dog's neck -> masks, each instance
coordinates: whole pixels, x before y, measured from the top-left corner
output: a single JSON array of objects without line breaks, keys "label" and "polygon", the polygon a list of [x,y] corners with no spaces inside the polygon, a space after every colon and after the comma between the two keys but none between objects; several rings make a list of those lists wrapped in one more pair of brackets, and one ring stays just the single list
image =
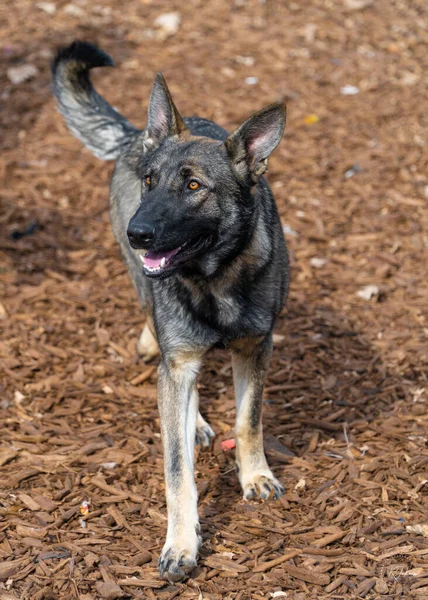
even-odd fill
[{"label": "dog's neck", "polygon": [[272,243],[266,227],[266,223],[261,216],[261,207],[257,202],[250,218],[243,229],[243,234],[236,248],[231,251],[214,270],[207,260],[207,273],[200,272],[190,273],[183,272],[178,275],[179,280],[188,288],[194,289],[199,288],[202,292],[218,294],[226,292],[244,277],[249,284],[269,259],[270,261]]}]

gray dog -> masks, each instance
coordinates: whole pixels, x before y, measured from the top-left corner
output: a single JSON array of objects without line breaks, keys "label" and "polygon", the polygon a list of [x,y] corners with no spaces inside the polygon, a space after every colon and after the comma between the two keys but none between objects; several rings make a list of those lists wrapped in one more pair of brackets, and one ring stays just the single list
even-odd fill
[{"label": "gray dog", "polygon": [[96,47],[84,42],[76,42],[59,52],[53,64],[54,91],[61,111],[71,131],[100,159],[116,161],[110,192],[110,208],[112,225],[147,319],[137,348],[148,360],[161,351],[158,379],[158,398],[164,454],[168,524],[167,538],[159,562],[159,574],[173,582],[182,579],[195,567],[200,540],[196,490],[193,471],[195,440],[207,446],[214,432],[198,411],[197,376],[203,356],[211,348],[218,347],[231,349],[237,409],[236,426],[236,448],[237,470],[245,499],[280,497],[285,489],[271,472],[264,454],[262,428],[262,404],[264,383],[272,352],[272,329],[288,292],[288,255],[274,198],[263,176],[267,168],[267,159],[282,139],[285,123],[285,107],[283,103],[272,104],[249,118],[231,135],[213,122],[200,118],[182,118],[174,104],[162,75],[157,75],[150,98],[147,127],[142,131],[135,128],[103,99],[92,87],[88,73],[91,68],[112,65],[111,59]]}]

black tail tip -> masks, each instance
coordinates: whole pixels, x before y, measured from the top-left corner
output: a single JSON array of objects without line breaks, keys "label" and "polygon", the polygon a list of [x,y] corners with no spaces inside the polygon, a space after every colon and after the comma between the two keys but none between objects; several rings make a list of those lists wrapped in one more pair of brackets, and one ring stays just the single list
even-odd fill
[{"label": "black tail tip", "polygon": [[84,70],[90,69],[96,67],[109,66],[113,66],[114,62],[108,54],[101,50],[95,45],[89,42],[76,40],[66,47],[59,49],[51,65],[52,72],[54,75],[59,65],[62,64],[73,61],[81,64]]}]

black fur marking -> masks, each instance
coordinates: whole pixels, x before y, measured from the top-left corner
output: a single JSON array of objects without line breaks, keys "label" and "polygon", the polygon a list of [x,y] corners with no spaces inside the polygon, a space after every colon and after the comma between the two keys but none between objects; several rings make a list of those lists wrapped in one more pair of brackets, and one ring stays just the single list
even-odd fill
[{"label": "black fur marking", "polygon": [[181,555],[176,556],[176,555],[172,549],[168,549],[160,558],[158,563],[158,567],[161,578],[162,577],[173,583],[186,579],[191,571],[196,567],[196,560],[192,558],[185,558]]},{"label": "black fur marking", "polygon": [[228,136],[228,133],[225,129],[209,120],[203,118],[195,117],[189,117],[184,119],[184,122],[192,134],[192,135],[204,137],[224,142]]},{"label": "black fur marking", "polygon": [[262,411],[263,394],[263,390],[264,382],[256,382],[254,385],[254,397],[253,401],[251,405],[251,409],[249,419],[250,423],[250,427],[253,431],[257,431],[260,424]]},{"label": "black fur marking", "polygon": [[171,442],[170,458],[169,469],[168,469],[172,479],[174,485],[175,483],[179,484],[179,482],[182,472],[182,458],[180,450],[180,445],[179,440],[174,438]]},{"label": "black fur marking", "polygon": [[88,42],[75,40],[73,43],[66,47],[59,49],[51,65],[51,69],[54,76],[59,65],[67,62],[74,61],[80,64],[82,71],[97,67],[110,66],[114,66],[114,62],[110,56],[95,45]]}]

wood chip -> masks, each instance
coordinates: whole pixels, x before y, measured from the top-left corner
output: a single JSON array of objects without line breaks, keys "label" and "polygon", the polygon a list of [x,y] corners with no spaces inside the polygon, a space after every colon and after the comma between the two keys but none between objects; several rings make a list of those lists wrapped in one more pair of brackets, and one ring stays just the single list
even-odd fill
[{"label": "wood chip", "polygon": [[[291,600],[427,599],[428,385],[427,380],[428,286],[426,261],[428,222],[426,55],[422,1],[390,4],[385,0],[342,0],[326,10],[326,2],[175,2],[173,11],[181,13],[181,27],[164,43],[152,27],[168,3],[128,0],[126,7],[113,2],[15,0],[1,4],[1,72],[31,63],[39,74],[15,86],[3,76],[0,105],[0,577],[0,600],[90,600],[109,594],[148,600],[268,600],[278,591]],[[196,447],[194,466],[202,540],[197,567],[184,584],[160,580],[156,566],[168,531],[162,440],[157,395],[158,356],[146,365],[136,349],[146,319],[109,223],[108,187],[114,165],[100,161],[70,133],[51,93],[49,65],[58,45],[65,44],[73,31],[91,37],[121,65],[118,71],[94,73],[94,87],[124,114],[137,115],[141,104],[147,105],[149,81],[139,73],[142,51],[146,75],[163,65],[170,75],[173,96],[183,104],[183,113],[209,117],[230,129],[258,109],[259,96],[282,99],[291,106],[291,134],[269,158],[269,178],[291,257],[289,299],[274,327],[274,346],[266,382],[263,407],[264,446],[270,468],[287,490],[277,501],[243,501],[235,463],[236,451],[222,452],[221,441],[235,439],[236,403],[230,351],[219,347],[206,353],[198,383],[201,412],[218,436],[207,450]],[[351,97],[339,92],[348,85],[361,91]],[[290,62],[285,82],[278,74]],[[369,302],[356,294],[371,290]],[[247,86],[248,75],[259,84]]]},{"label": "wood chip", "polygon": [[330,576],[326,574],[317,573],[313,571],[310,571],[307,569],[295,567],[291,565],[284,565],[284,569],[292,576],[307,583],[311,583],[317,585],[327,586],[330,582]]},{"label": "wood chip", "polygon": [[235,561],[234,561],[218,556],[213,555],[205,558],[203,562],[210,567],[217,570],[222,571],[229,571],[239,573],[244,573],[248,571],[248,567],[239,564]]},{"label": "wood chip", "polygon": [[121,579],[117,581],[118,585],[125,587],[141,587],[148,588],[159,589],[165,586],[166,582],[159,579],[146,579],[130,578],[125,579]]},{"label": "wood chip", "polygon": [[124,594],[123,590],[118,585],[113,582],[97,582],[96,587],[97,591],[100,596],[106,600],[114,600],[117,598],[123,598]]},{"label": "wood chip", "polygon": [[265,572],[279,565],[293,557],[299,555],[302,551],[296,549],[290,550],[280,557],[258,565],[251,570],[255,573],[261,572]]},{"label": "wood chip", "polygon": [[328,545],[343,538],[346,534],[346,532],[338,532],[328,535],[324,536],[324,537],[319,539],[312,542],[313,546],[317,547],[318,548],[323,548]]}]

